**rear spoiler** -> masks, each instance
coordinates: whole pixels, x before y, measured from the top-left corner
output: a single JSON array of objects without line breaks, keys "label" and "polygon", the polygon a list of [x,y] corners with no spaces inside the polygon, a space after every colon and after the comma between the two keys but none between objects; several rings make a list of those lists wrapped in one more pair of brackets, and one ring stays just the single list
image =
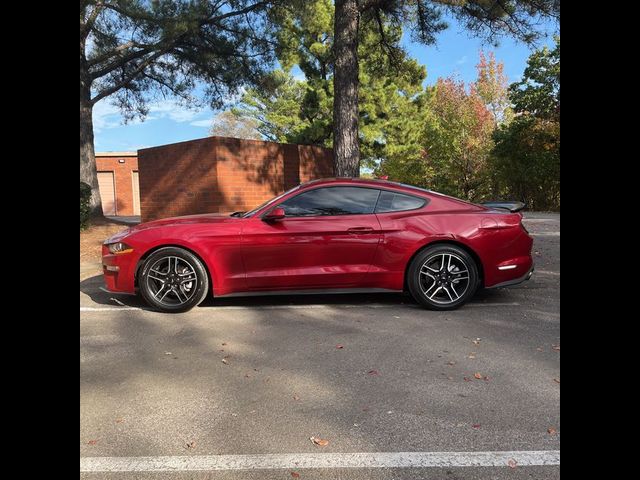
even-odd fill
[{"label": "rear spoiler", "polygon": [[484,202],[480,204],[484,206],[490,208],[507,210],[513,213],[519,212],[527,206],[522,202],[516,201],[491,201],[489,202]]}]

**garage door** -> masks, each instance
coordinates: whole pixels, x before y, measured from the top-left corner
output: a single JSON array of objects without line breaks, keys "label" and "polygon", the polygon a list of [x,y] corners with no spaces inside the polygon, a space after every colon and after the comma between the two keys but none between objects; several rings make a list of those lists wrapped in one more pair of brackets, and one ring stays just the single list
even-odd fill
[{"label": "garage door", "polygon": [[139,182],[139,178],[138,171],[132,171],[132,182],[133,204],[133,215],[140,215],[140,205]]},{"label": "garage door", "polygon": [[97,172],[98,178],[99,188],[102,204],[103,214],[106,216],[111,216],[116,215],[115,194],[114,172]]}]

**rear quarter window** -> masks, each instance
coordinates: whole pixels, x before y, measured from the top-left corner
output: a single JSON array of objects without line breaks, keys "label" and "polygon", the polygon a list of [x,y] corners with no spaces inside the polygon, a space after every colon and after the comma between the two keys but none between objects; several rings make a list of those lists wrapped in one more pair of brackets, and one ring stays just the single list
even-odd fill
[{"label": "rear quarter window", "polygon": [[400,193],[387,191],[382,191],[376,206],[375,214],[376,213],[398,212],[419,209],[426,205],[427,199],[417,197]]}]

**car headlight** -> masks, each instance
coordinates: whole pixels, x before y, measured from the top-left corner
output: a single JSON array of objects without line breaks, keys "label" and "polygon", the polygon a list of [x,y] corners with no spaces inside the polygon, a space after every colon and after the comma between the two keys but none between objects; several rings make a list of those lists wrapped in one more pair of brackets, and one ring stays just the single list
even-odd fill
[{"label": "car headlight", "polygon": [[112,243],[107,246],[110,253],[115,254],[122,254],[132,252],[133,250],[130,246],[122,242],[115,242],[117,243]]}]

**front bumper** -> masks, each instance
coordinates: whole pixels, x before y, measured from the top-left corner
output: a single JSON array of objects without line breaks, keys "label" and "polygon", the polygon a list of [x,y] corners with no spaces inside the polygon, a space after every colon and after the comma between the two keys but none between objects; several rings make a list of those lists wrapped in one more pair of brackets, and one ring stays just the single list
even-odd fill
[{"label": "front bumper", "polygon": [[514,285],[519,284],[530,279],[535,269],[533,263],[527,273],[522,276],[515,279],[509,280],[486,288],[490,289],[510,286]]},{"label": "front bumper", "polygon": [[106,289],[112,292],[125,293],[135,293],[135,287],[134,283],[135,273],[135,268],[137,264],[137,259],[135,253],[119,254],[111,254],[106,246],[103,244],[102,253],[103,275]]}]

